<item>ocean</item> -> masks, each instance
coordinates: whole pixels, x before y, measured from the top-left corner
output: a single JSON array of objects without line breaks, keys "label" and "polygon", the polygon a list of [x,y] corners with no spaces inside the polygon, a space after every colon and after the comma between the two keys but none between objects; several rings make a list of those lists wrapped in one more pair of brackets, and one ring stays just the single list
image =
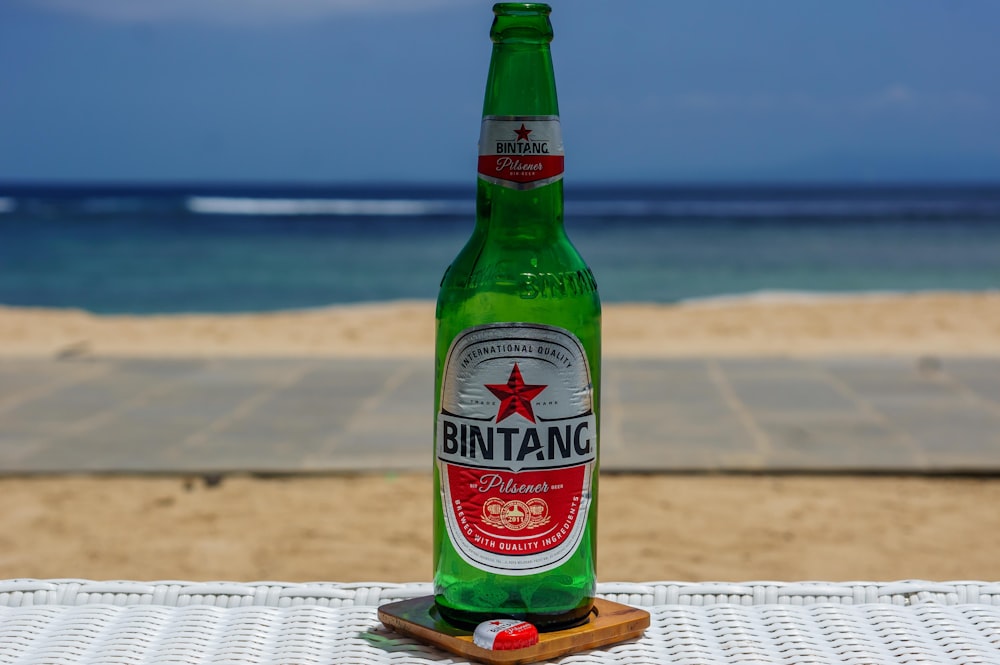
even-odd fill
[{"label": "ocean", "polygon": [[[439,186],[78,186],[0,186],[0,305],[79,309],[97,313],[251,312],[312,308],[356,302],[435,298],[442,272],[472,232],[475,188]],[[813,296],[832,293],[994,290],[1000,288],[1000,186],[642,186],[566,187],[566,229],[591,266],[605,302],[673,302],[732,297]]]}]

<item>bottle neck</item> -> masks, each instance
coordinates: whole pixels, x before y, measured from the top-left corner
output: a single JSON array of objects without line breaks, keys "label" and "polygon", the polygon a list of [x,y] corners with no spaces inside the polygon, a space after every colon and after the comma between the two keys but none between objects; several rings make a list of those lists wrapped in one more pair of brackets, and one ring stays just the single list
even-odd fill
[{"label": "bottle neck", "polygon": [[546,5],[505,3],[496,5],[491,34],[493,46],[483,108],[484,123],[480,141],[480,175],[477,192],[477,228],[501,235],[522,238],[539,238],[561,233],[563,224],[562,141],[558,119],[559,113],[550,48],[552,29],[548,17],[549,9]]},{"label": "bottle neck", "polygon": [[477,210],[476,229],[481,232],[487,232],[493,237],[513,239],[537,240],[558,238],[563,232],[563,184],[561,180],[539,188],[525,191],[511,189],[489,183],[479,178],[477,190]]},{"label": "bottle neck", "polygon": [[549,43],[496,42],[493,47],[484,102],[483,115],[508,116],[533,115],[537,116],[548,115],[558,116],[559,112]]}]

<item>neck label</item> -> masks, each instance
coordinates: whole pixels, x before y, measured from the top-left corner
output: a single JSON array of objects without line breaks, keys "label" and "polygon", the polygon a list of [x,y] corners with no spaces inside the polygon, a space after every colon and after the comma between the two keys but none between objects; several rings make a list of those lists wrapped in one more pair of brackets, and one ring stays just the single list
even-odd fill
[{"label": "neck label", "polygon": [[484,116],[481,128],[478,169],[479,177],[491,183],[515,189],[531,189],[552,183],[562,178],[564,169],[564,153],[559,116],[547,115],[543,116]]}]

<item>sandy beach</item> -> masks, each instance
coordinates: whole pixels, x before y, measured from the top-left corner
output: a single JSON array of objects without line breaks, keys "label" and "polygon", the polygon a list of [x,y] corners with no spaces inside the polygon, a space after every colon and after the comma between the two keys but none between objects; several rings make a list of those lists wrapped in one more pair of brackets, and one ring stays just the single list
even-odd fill
[{"label": "sandy beach", "polygon": [[[45,477],[0,479],[0,578],[35,577],[45,578],[336,581],[426,582],[431,576],[431,481],[429,473],[397,476],[375,475],[265,479],[235,476],[213,486],[196,477]],[[600,480],[598,577],[604,581],[794,580],[1000,579],[1000,513],[1000,483],[992,479],[941,479],[877,477],[776,477],[760,476],[606,475]]]},{"label": "sandy beach", "polygon": [[[604,355],[617,357],[724,356],[893,355],[933,354],[948,355],[1000,355],[1000,293],[944,293],[810,297],[777,295],[713,300],[678,305],[612,304],[603,306]],[[370,357],[425,356],[433,353],[434,305],[429,301],[402,301],[330,307],[303,311],[228,315],[96,316],[82,311],[0,307],[0,356],[27,356],[82,355],[167,357],[216,356],[347,356]]]},{"label": "sandy beach", "polygon": [[[429,474],[393,475],[370,474],[317,477],[225,477],[217,484],[195,476],[56,476],[0,478],[0,578],[42,577],[115,579],[425,581],[431,574],[431,480]],[[601,580],[779,580],[1000,579],[1000,513],[1000,482],[994,479],[849,476],[651,475],[605,475],[601,479],[599,573]],[[673,306],[624,304],[604,308],[606,356],[1000,355],[1000,294],[935,294],[900,296],[835,297],[810,300],[763,298]],[[64,356],[429,356],[433,338],[433,304],[425,302],[399,302],[258,315],[96,316],[78,311],[0,308],[0,359]]]}]

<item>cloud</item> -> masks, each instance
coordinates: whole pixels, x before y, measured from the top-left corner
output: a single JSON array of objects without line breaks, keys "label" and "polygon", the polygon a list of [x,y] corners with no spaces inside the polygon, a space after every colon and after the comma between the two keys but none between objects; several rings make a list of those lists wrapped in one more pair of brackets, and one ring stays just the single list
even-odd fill
[{"label": "cloud", "polygon": [[892,106],[905,105],[911,103],[915,100],[915,94],[907,85],[896,83],[887,87],[872,97],[871,101],[874,106]]},{"label": "cloud", "polygon": [[774,93],[770,92],[728,93],[694,91],[679,94],[674,97],[674,104],[681,109],[701,111],[774,112],[813,110],[824,108],[827,104],[809,94],[799,93]]},{"label": "cloud", "polygon": [[697,91],[689,91],[672,96],[671,105],[679,109],[696,112],[743,113],[786,113],[827,115],[845,113],[867,115],[910,109],[928,112],[982,112],[992,108],[989,99],[980,94],[963,91],[940,91],[919,93],[906,84],[896,82],[871,92],[854,95],[822,95],[806,92],[768,92],[728,93]]},{"label": "cloud", "polygon": [[173,22],[241,25],[246,24],[265,24],[277,21],[286,22],[306,21],[346,15],[414,12],[460,4],[461,0],[423,0],[416,2],[409,0],[35,0],[30,6],[64,14],[72,14],[102,21],[130,24],[143,24]]},{"label": "cloud", "polygon": [[853,110],[863,113],[876,113],[897,110],[910,109],[934,113],[980,113],[990,111],[992,106],[990,99],[981,93],[957,90],[917,91],[903,83],[894,83],[858,101],[853,106]]}]

